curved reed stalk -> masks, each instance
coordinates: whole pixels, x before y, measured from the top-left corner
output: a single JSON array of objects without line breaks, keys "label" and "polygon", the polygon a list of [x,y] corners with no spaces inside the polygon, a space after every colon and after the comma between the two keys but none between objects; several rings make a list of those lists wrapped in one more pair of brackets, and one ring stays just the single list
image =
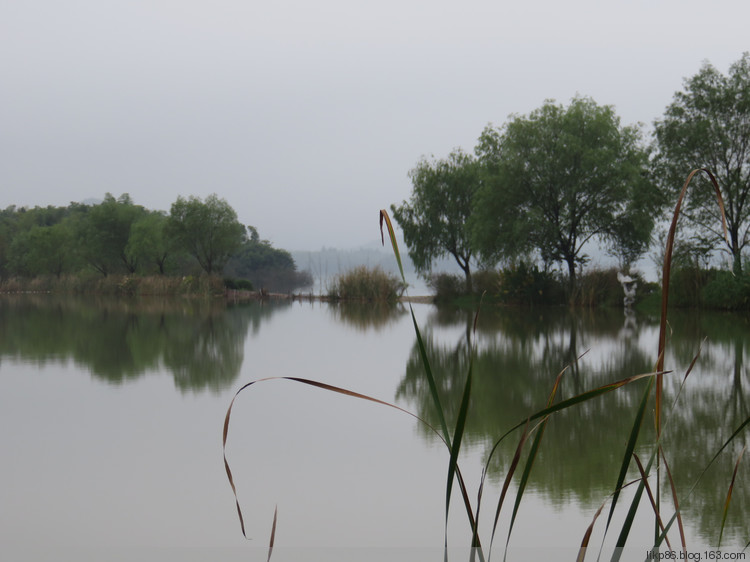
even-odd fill
[{"label": "curved reed stalk", "polygon": [[[680,192],[673,214],[671,223],[666,242],[664,261],[662,273],[662,292],[657,362],[655,367],[655,371],[663,371],[664,353],[666,345],[667,313],[669,298],[669,285],[671,273],[672,260],[677,224],[680,216],[682,204],[693,177],[700,172],[704,172],[712,182],[720,211],[724,235],[728,240],[724,203],[718,183],[716,179],[709,169],[705,168],[693,169],[686,179]],[[656,383],[656,414],[655,421],[658,437],[661,432],[661,411],[663,387],[662,375],[658,375]]]},{"label": "curved reed stalk", "polygon": [[[450,453],[446,486],[445,543],[447,548],[447,525],[454,480],[458,482],[472,533],[472,555],[484,560],[479,537],[479,515],[485,478],[492,458],[502,441],[518,430],[523,429],[496,507],[490,542],[490,555],[500,513],[511,480],[520,463],[522,451],[531,434],[536,432],[519,484],[505,547],[506,554],[516,516],[546,425],[553,414],[642,379],[647,380],[635,417],[612,498],[610,513],[604,535],[606,535],[620,491],[631,484],[639,484],[617,541],[618,548],[625,545],[642,493],[646,491],[655,513],[656,529],[655,549],[664,540],[673,522],[678,519],[684,551],[685,542],[677,495],[661,444],[662,412],[662,385],[665,349],[671,263],[676,227],[683,201],[692,178],[701,170],[708,175],[714,186],[725,232],[724,208],[718,184],[708,169],[698,169],[691,172],[682,188],[673,216],[667,240],[662,281],[662,295],[658,358],[653,372],[628,377],[555,403],[555,395],[560,383],[562,371],[558,376],[544,408],[519,421],[496,441],[489,454],[481,476],[476,506],[473,506],[458,464],[467,415],[470,407],[473,361],[470,361],[455,428],[450,431],[414,312],[410,306],[418,347],[440,427],[434,427],[418,416],[396,405],[356,392],[317,381],[295,377],[271,377],[250,382],[241,387],[233,397],[225,417],[223,436],[223,448],[226,473],[234,495],[243,535],[247,537],[236,488],[226,455],[226,446],[231,413],[237,396],[246,389],[259,382],[283,379],[305,384],[347,396],[377,403],[405,413],[424,424],[441,439]],[[651,392],[656,387],[655,423],[657,430],[656,446],[645,468],[635,453],[635,446],[641,429]],[[675,505],[675,513],[665,525],[662,520],[659,505],[659,459],[664,462]],[[404,271],[393,227],[387,212],[380,210],[381,237],[385,244],[383,225],[387,229],[402,278],[405,282]],[[577,560],[583,561],[594,525],[606,502],[599,509],[585,534]],[[749,417],[734,432],[709,462],[698,480],[728,445],[750,422]],[[637,465],[641,478],[628,483],[624,481],[632,459]],[[652,493],[647,481],[653,463],[657,465],[656,494]],[[724,514],[725,518],[734,485],[740,454],[727,496]],[[275,512],[269,552],[269,560],[273,547],[276,524]],[[683,379],[683,385],[697,359],[696,355]],[[616,549],[612,560],[617,560],[622,549]],[[476,331],[477,315],[473,324]],[[696,487],[697,480],[687,495]]]}]

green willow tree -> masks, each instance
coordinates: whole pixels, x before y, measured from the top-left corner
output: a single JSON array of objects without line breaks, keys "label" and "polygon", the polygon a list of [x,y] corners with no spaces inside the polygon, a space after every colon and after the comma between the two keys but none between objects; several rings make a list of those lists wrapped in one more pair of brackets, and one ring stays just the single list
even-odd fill
[{"label": "green willow tree", "polygon": [[698,73],[684,82],[684,90],[676,93],[672,103],[667,107],[663,118],[654,122],[656,156],[653,160],[659,184],[664,192],[675,198],[691,170],[702,167],[708,168],[715,176],[720,186],[725,205],[726,220],[729,240],[725,239],[711,185],[701,185],[709,181],[701,175],[696,177],[696,184],[683,212],[696,228],[697,246],[722,247],[731,255],[735,274],[742,274],[742,252],[750,241],[750,54],[746,53],[731,66],[726,76],[708,63],[704,64]]},{"label": "green willow tree", "polygon": [[468,223],[474,206],[474,197],[480,182],[479,165],[474,157],[456,149],[445,159],[431,161],[424,159],[409,173],[413,186],[411,198],[398,206],[390,205],[393,216],[400,226],[411,258],[418,271],[425,273],[430,271],[433,261],[445,255],[451,255],[465,274],[467,292],[472,292],[471,261],[475,254],[471,241],[471,232]]},{"label": "green willow tree", "polygon": [[89,265],[105,277],[110,274],[124,268],[127,273],[135,273],[138,263],[136,257],[126,252],[132,224],[145,213],[144,207],[134,204],[130,196],[126,193],[115,199],[112,194],[106,193],[102,203],[93,206],[76,222],[78,229],[79,246],[82,256]]},{"label": "green willow tree", "polygon": [[586,259],[584,248],[590,241],[598,241],[619,257],[623,265],[628,265],[646,250],[650,241],[655,213],[659,206],[656,189],[646,178],[647,152],[642,146],[638,127],[622,127],[612,107],[597,105],[591,98],[575,97],[567,107],[549,101],[527,116],[515,116],[500,130],[486,128],[475,151],[488,176],[477,195],[473,223],[475,241],[482,255],[490,257],[536,251],[546,263],[555,262],[566,264],[571,288],[576,289],[576,270]]},{"label": "green willow tree", "polygon": [[[3,246],[3,234],[10,235],[5,240],[6,247],[4,252],[0,247],[0,270],[20,276],[54,275],[58,277],[76,267],[75,257],[77,250],[74,240],[74,231],[70,217],[74,210],[49,206],[30,209],[13,207],[6,210],[0,217],[0,246]],[[2,255],[7,256],[6,267],[2,267]]]},{"label": "green willow tree", "polygon": [[141,269],[154,268],[161,276],[166,273],[168,260],[176,254],[175,241],[169,238],[167,234],[167,227],[168,221],[166,215],[159,211],[148,211],[131,224],[130,234],[126,248],[126,254],[133,260],[141,264]]},{"label": "green willow tree", "polygon": [[211,194],[203,202],[199,197],[192,196],[187,199],[180,197],[172,204],[167,226],[168,235],[173,237],[185,250],[197,260],[203,270],[208,274],[221,273],[224,263],[241,247],[246,229],[238,220],[236,212],[225,200],[219,198],[216,194]]},{"label": "green willow tree", "polygon": [[64,220],[49,226],[40,226],[36,225],[27,230],[20,233],[14,238],[11,248],[12,252],[12,259],[11,263],[14,271],[20,274],[31,277],[52,274],[59,278],[64,273],[72,270],[76,264],[76,255],[74,249],[74,231],[69,220]]}]

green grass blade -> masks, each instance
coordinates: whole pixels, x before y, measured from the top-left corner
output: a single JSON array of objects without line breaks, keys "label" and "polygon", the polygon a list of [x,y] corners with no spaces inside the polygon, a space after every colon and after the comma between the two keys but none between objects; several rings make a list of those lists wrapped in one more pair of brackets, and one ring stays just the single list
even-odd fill
[{"label": "green grass blade", "polygon": [[[513,476],[519,463],[522,449],[525,444],[529,434],[528,425],[528,421],[523,431],[505,478],[503,486],[496,509],[491,536],[490,549],[491,550],[502,506],[508,489]],[[505,556],[507,556],[507,542],[506,547]]]},{"label": "green grass blade", "polygon": [[[680,506],[675,483],[665,455],[663,449],[659,446],[660,453],[672,494],[673,503],[675,507],[675,514],[677,517],[678,526],[682,549],[685,557],[687,557],[686,539],[685,535],[683,522],[680,510]],[[662,527],[662,533],[664,530]]]},{"label": "green grass blade", "polygon": [[[706,466],[705,466],[688,492],[686,498],[690,497],[704,475],[726,447],[750,424],[750,417],[742,422],[732,434],[724,443],[715,454]],[[654,546],[654,549],[658,547],[664,539],[666,533],[661,533],[656,539]],[[678,516],[677,511],[672,517],[666,526],[666,530],[667,532],[674,521]]]},{"label": "green grass blade", "polygon": [[[643,466],[637,454],[633,452],[633,458],[637,467],[650,503],[654,512],[657,523],[662,532],[665,530],[656,500],[648,482],[648,475]],[[665,535],[666,541],[669,549],[672,550],[671,544],[669,541],[668,536]]]},{"label": "green grass blade", "polygon": [[422,363],[428,383],[432,400],[436,411],[444,439],[450,450],[451,448],[451,439],[437,387],[427,354],[425,345],[415,317],[413,309],[410,304],[410,308],[411,316],[417,340],[417,345]]},{"label": "green grass blade", "polygon": [[585,392],[547,407],[533,414],[526,419],[512,427],[495,442],[485,462],[480,484],[481,491],[486,475],[487,475],[492,457],[497,450],[500,444],[512,433],[529,422],[540,418],[544,418],[554,413],[576,405],[599,396],[636,381],[645,378],[649,379],[649,384],[653,384],[654,377],[660,373],[655,372],[631,376],[612,383],[607,384]]},{"label": "green grass blade", "polygon": [[[627,472],[641,428],[650,394],[654,384],[654,379],[650,378],[644,389],[643,395],[639,404],[623,457],[620,470],[614,489],[613,497],[604,533],[605,538],[609,528]],[[619,547],[623,546],[628,533],[622,531],[617,546]],[[632,518],[624,523],[623,531],[624,531],[632,525]],[[643,490],[639,488],[639,492],[636,493],[638,501]],[[632,517],[635,514],[631,505]]]},{"label": "green grass blade", "polygon": [[739,466],[745,451],[747,447],[743,447],[735,464],[732,478],[729,487],[723,511],[719,537],[717,547],[720,547],[730,504],[733,490]]},{"label": "green grass blade", "polygon": [[[506,556],[509,543],[514,525],[523,495],[527,486],[531,471],[539,449],[549,417],[543,418],[540,426],[535,436],[530,449],[526,464],[519,483],[508,532],[505,549]],[[558,375],[548,398],[547,407],[552,406],[565,369],[558,374]]]},{"label": "green grass blade", "polygon": [[[643,374],[635,375],[585,392],[545,408],[531,415],[529,419],[532,421],[556,412],[584,402],[598,396],[605,394],[623,386],[644,378],[651,380],[654,376],[667,373],[653,372]],[[519,422],[514,429],[521,427],[524,422]]]},{"label": "green grass blade", "polygon": [[[416,334],[418,347],[421,359],[430,390],[431,395],[443,434],[443,438],[451,449],[451,440],[442,405],[438,394],[437,387],[426,351],[426,349],[413,309],[410,303],[410,310],[414,328]],[[384,246],[385,240],[383,229],[385,223],[389,237],[401,276],[403,282],[406,284],[406,281],[397,241],[392,223],[386,209],[380,210],[380,222],[381,240]]]},{"label": "green grass blade", "polygon": [[512,427],[496,441],[491,450],[485,463],[485,473],[488,471],[490,460],[502,441],[515,431],[525,425],[526,421],[533,421],[584,402],[604,394],[608,393],[628,384],[644,378],[652,378],[660,374],[667,374],[665,373],[654,372],[635,375],[582,393],[536,412],[527,418]]},{"label": "green grass blade", "polygon": [[[617,541],[611,561],[616,562],[619,560],[634,520],[642,494],[645,488],[645,484],[646,480],[642,477],[640,481],[624,523]],[[644,474],[649,473],[656,454],[652,454]]]},{"label": "green grass blade", "polygon": [[716,460],[720,454],[744,429],[750,422],[750,417],[748,417],[732,434],[717,452],[711,460],[706,468],[703,472]]},{"label": "green grass blade", "polygon": [[[589,546],[590,540],[596,520],[598,519],[607,503],[610,500],[608,499],[600,505],[584,535],[582,540],[577,559],[577,562],[581,562],[584,560],[586,552]],[[629,482],[623,485],[622,489],[641,482],[641,479],[637,479]]]},{"label": "green grass blade", "polygon": [[[451,457],[449,465],[449,474],[446,495],[446,531],[445,535],[447,547],[447,524],[450,499],[454,475],[458,478],[460,488],[474,536],[473,542],[479,543],[476,533],[477,523],[472,511],[471,505],[466,488],[457,463],[460,446],[460,440],[462,436],[467,412],[462,417],[460,412],[453,440],[451,439],[437,387],[423,340],[414,313],[413,307],[409,304],[412,320],[416,335],[418,348],[433,402],[439,420],[442,433],[441,437],[451,452]],[[386,210],[382,209],[380,213],[380,220],[381,240],[384,246],[385,242],[383,226],[386,226],[402,280],[406,286],[406,281],[399,249],[392,222]],[[471,366],[470,366],[467,382],[470,390]],[[459,439],[459,443],[454,442],[457,435]],[[464,397],[468,400],[468,395]]]},{"label": "green grass blade", "polygon": [[527,486],[532,468],[537,455],[540,444],[549,419],[548,417],[543,419],[530,448],[528,457],[522,473],[517,492],[512,513],[508,531],[508,535],[506,541],[506,553],[508,547],[515,522],[523,495]]},{"label": "green grass blade", "polygon": [[[448,519],[451,495],[462,439],[463,437],[470,399],[472,376],[472,365],[470,361],[470,364],[467,376],[452,442],[446,490],[446,530]],[[472,524],[472,547],[477,546],[473,543],[477,540],[476,524]]]}]

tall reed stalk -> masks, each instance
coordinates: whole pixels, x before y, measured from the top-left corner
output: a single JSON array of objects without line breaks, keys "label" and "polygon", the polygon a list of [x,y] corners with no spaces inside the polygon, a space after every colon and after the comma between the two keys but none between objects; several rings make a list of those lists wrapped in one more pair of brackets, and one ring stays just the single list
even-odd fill
[{"label": "tall reed stalk", "polygon": [[[545,407],[513,425],[495,442],[488,455],[480,480],[475,502],[472,501],[460,469],[459,462],[467,416],[470,409],[474,352],[472,348],[455,426],[449,427],[422,336],[413,309],[409,304],[420,357],[438,422],[436,428],[415,414],[395,405],[370,396],[317,381],[295,377],[271,377],[250,382],[241,387],[232,399],[225,417],[223,435],[224,462],[227,476],[235,497],[236,506],[243,535],[247,536],[233,476],[226,455],[226,448],[231,412],[238,395],[256,383],[284,379],[323,389],[353,398],[369,401],[406,413],[427,426],[444,444],[449,455],[446,473],[445,498],[445,557],[447,561],[447,527],[455,483],[458,487],[471,532],[472,559],[485,560],[479,526],[485,480],[493,457],[499,450],[500,444],[513,435],[518,435],[518,441],[494,509],[487,559],[491,556],[500,514],[512,481],[519,467],[523,466],[516,489],[512,514],[505,542],[506,555],[521,502],[548,423],[553,415],[561,411],[581,404],[640,380],[644,380],[645,384],[627,441],[617,479],[610,498],[603,503],[584,532],[577,560],[584,561],[595,523],[608,502],[610,507],[600,549],[601,554],[621,491],[628,486],[635,486],[636,490],[617,538],[611,560],[619,560],[621,548],[625,546],[644,492],[649,499],[654,516],[656,530],[653,549],[658,549],[676,520],[680,529],[682,549],[686,550],[680,507],[680,499],[661,442],[666,423],[663,390],[664,363],[666,340],[671,260],[677,223],[688,186],[697,172],[705,172],[713,184],[723,221],[724,208],[718,184],[709,170],[701,169],[690,173],[680,193],[668,235],[662,277],[662,296],[658,354],[653,372],[630,376],[562,400],[555,400],[564,370],[555,379]],[[645,465],[635,451],[653,391],[655,395],[654,421],[656,429],[656,442]],[[386,211],[380,210],[380,225],[383,244],[387,231],[402,279],[406,283],[401,257],[392,223]],[[664,521],[660,504],[660,484],[662,468],[672,493],[674,512],[668,522]],[[750,423],[749,417],[730,436],[712,458],[682,500],[689,497],[703,475],[722,452]],[[739,463],[738,458],[725,504],[725,519]],[[638,478],[625,482],[633,464],[637,468]],[[652,491],[649,480],[653,468],[656,473],[656,492]],[[697,355],[683,377],[683,386],[697,359]],[[680,392],[671,406],[674,410]],[[272,534],[269,555],[274,543]],[[276,516],[274,512],[274,533],[276,525]],[[722,521],[720,537],[725,526]]]}]

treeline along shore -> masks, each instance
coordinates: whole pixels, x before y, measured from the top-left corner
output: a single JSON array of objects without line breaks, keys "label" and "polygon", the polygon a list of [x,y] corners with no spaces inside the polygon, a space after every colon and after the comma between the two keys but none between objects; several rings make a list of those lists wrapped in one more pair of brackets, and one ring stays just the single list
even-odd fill
[{"label": "treeline along shore", "polygon": [[649,140],[641,124],[622,125],[614,107],[599,104],[589,97],[575,96],[567,105],[550,100],[526,115],[513,114],[502,126],[486,125],[472,152],[456,149],[443,158],[423,157],[409,173],[413,186],[410,198],[389,208],[402,230],[410,257],[420,272],[430,273],[436,258],[449,256],[460,266],[464,279],[446,278],[436,280],[438,295],[487,293],[505,301],[584,304],[611,302],[607,292],[624,296],[615,272],[592,269],[592,254],[612,256],[623,278],[632,276],[637,287],[636,302],[655,290],[632,269],[649,251],[660,272],[665,260],[665,240],[684,184],[691,178],[670,260],[674,270],[672,304],[747,309],[750,305],[750,279],[746,273],[745,252],[750,240],[750,102],[750,54],[744,53],[724,74],[707,62],[677,91],[661,117],[654,120]]},{"label": "treeline along shore", "polygon": [[[699,170],[683,208],[671,258],[671,305],[750,310],[750,279],[744,259],[750,239],[750,79],[750,53],[746,53],[723,74],[707,62],[676,94],[661,118],[654,120],[651,142],[646,142],[641,125],[622,126],[614,108],[578,95],[565,105],[549,100],[527,115],[513,115],[501,128],[489,124],[481,133],[472,154],[457,148],[445,158],[422,158],[410,172],[412,197],[389,209],[401,229],[410,260],[438,300],[475,300],[484,294],[489,303],[545,305],[623,305],[625,284],[634,303],[657,299],[658,284],[648,283],[633,267],[650,251],[658,269],[665,261],[664,243],[674,208],[687,177]],[[256,228],[240,223],[232,206],[214,194],[204,199],[178,197],[168,212],[148,210],[132,201],[129,195],[107,195],[99,204],[72,203],[66,207],[7,208],[0,212],[0,290],[22,289],[133,294],[223,294],[227,290],[285,294],[310,292],[314,282],[309,271],[299,271],[291,254],[260,238]],[[405,294],[404,280],[377,267],[356,267],[329,280],[319,292],[332,300],[397,300]],[[590,267],[592,248],[617,260],[617,267],[598,269]],[[462,276],[434,272],[440,259],[454,260]]]},{"label": "treeline along shore", "polygon": [[127,193],[117,198],[108,193],[102,202],[94,204],[73,203],[64,207],[7,208],[0,212],[0,290],[5,292],[34,291],[117,294],[222,294],[226,289],[290,291],[313,284],[309,273],[298,271],[290,252],[273,247],[269,241],[262,240],[254,227],[240,224],[234,209],[224,200],[213,194],[204,200],[195,197],[179,197],[168,212],[149,210],[134,203]]}]

